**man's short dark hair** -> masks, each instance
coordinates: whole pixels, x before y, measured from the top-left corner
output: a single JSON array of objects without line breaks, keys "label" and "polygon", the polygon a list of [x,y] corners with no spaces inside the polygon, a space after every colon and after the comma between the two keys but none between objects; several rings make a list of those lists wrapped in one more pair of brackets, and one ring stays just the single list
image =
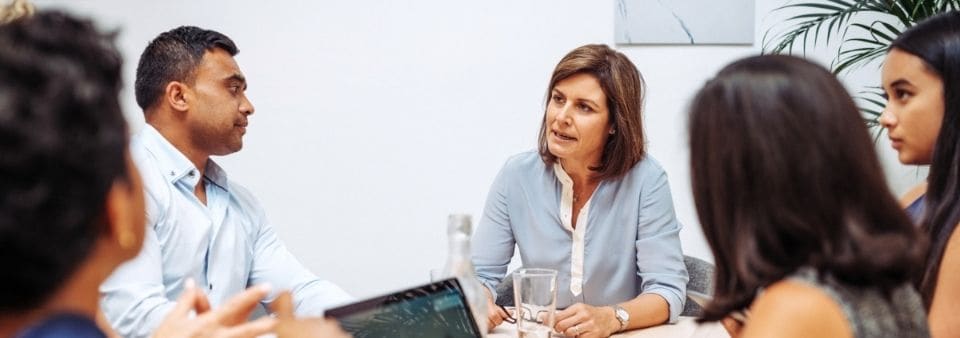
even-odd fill
[{"label": "man's short dark hair", "polygon": [[90,21],[77,19],[60,12],[41,12],[33,16],[0,26],[0,265],[4,270],[0,283],[0,314],[21,312],[40,306],[59,289],[89,255],[98,237],[106,231],[103,215],[106,196],[115,180],[127,178],[126,161],[127,128],[117,96],[121,88],[121,57],[115,48],[113,35],[100,34]]},{"label": "man's short dark hair", "polygon": [[188,82],[193,82],[196,69],[199,65],[205,52],[219,47],[233,56],[237,54],[238,50],[234,42],[228,37],[221,33],[192,26],[182,26],[161,34],[150,42],[142,54],[136,71],[135,92],[137,103],[145,112],[163,96],[167,84],[173,81]]}]

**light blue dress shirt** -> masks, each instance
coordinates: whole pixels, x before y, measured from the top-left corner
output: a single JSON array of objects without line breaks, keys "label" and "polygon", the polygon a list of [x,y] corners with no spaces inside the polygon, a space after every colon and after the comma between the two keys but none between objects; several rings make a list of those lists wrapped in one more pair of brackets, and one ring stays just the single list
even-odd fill
[{"label": "light blue dress shirt", "polygon": [[[193,278],[206,292],[214,307],[250,286],[268,283],[276,290],[292,290],[296,314],[303,315],[321,315],[324,308],[350,301],[350,296],[336,285],[319,279],[309,271],[285,248],[267,219],[262,207],[249,191],[228,179],[224,170],[211,160],[205,173],[207,201],[206,206],[194,195],[193,189],[201,178],[193,163],[151,126],[147,124],[131,143],[131,153],[144,181],[147,225],[143,248],[138,257],[120,267],[101,287],[101,307],[114,328],[124,337],[147,337],[155,330],[174,305],[188,278]],[[263,303],[271,302],[277,296],[274,291]]]},{"label": "light blue dress shirt", "polygon": [[473,239],[472,255],[478,278],[492,291],[505,275],[516,244],[524,267],[558,269],[557,307],[562,308],[578,303],[600,306],[617,304],[647,293],[661,295],[669,304],[670,322],[675,322],[683,307],[688,276],[684,263],[679,236],[681,225],[676,219],[666,174],[656,161],[648,155],[638,163],[622,178],[602,181],[581,211],[575,229],[570,226],[572,182],[559,165],[547,166],[535,150],[513,156],[504,165],[491,187],[483,214]]}]

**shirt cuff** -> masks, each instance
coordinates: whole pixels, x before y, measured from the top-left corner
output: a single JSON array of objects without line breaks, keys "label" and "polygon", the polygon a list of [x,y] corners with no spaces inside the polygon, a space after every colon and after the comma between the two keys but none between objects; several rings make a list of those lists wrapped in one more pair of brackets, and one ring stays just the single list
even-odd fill
[{"label": "shirt cuff", "polygon": [[490,284],[490,283],[483,281],[481,281],[481,283],[490,293],[493,301],[496,302],[498,295],[495,286]]}]

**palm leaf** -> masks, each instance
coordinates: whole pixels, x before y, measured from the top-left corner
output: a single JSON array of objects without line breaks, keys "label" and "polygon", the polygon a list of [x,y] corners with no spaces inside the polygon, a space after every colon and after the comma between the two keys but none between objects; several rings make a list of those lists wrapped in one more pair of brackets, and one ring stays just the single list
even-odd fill
[{"label": "palm leaf", "polygon": [[[904,30],[929,17],[951,10],[960,10],[960,0],[806,0],[778,7],[774,11],[794,11],[798,13],[790,16],[781,23],[767,29],[762,38],[762,49],[764,53],[780,54],[784,53],[793,54],[796,50],[806,55],[807,48],[829,45],[839,39],[839,46],[830,65],[834,73],[838,75],[871,63],[886,54],[891,44]],[[865,121],[876,133],[875,137],[880,137],[879,119],[885,106],[883,91],[877,86],[860,92],[856,97]]]},{"label": "palm leaf", "polygon": [[885,54],[893,40],[901,34],[901,29],[889,23],[878,20],[869,25],[854,23],[851,27],[857,31],[862,38],[849,38],[845,40],[832,65],[834,73],[839,74],[852,69],[868,64]]},{"label": "palm leaf", "polygon": [[867,126],[874,134],[874,138],[875,142],[880,136],[882,131],[879,121],[879,119],[885,107],[886,98],[881,87],[873,86],[859,92],[855,97],[858,102],[865,103],[858,106],[863,115],[864,121]]},{"label": "palm leaf", "polygon": [[853,15],[864,10],[865,5],[871,2],[870,0],[847,1],[843,0],[823,0],[818,2],[806,2],[786,5],[779,7],[775,11],[790,10],[802,10],[806,13],[795,15],[787,19],[785,23],[792,25],[792,29],[774,36],[768,41],[769,34],[765,34],[763,41],[764,50],[775,54],[787,52],[791,54],[799,41],[804,53],[810,44],[809,35],[813,34],[813,45],[820,41],[820,33],[825,31],[827,35],[824,43],[828,45],[841,29],[845,29],[845,23],[850,20]]}]

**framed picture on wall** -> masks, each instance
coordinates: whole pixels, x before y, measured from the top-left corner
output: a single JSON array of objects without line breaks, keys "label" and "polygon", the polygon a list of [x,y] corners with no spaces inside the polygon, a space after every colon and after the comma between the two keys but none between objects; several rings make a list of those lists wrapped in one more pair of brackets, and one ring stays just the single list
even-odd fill
[{"label": "framed picture on wall", "polygon": [[750,45],[754,43],[755,7],[755,0],[615,0],[615,43],[620,44],[723,44]]}]

